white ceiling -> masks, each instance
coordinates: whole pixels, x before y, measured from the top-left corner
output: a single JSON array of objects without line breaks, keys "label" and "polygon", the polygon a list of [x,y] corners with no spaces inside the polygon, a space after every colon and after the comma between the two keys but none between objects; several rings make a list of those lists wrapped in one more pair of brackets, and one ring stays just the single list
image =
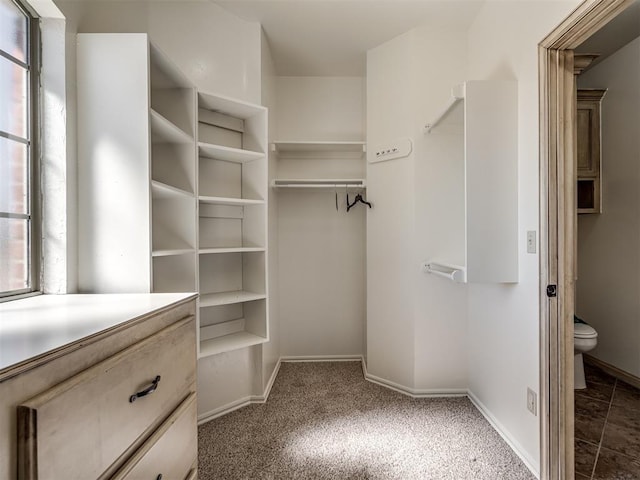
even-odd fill
[{"label": "white ceiling", "polygon": [[365,76],[367,50],[379,45],[419,25],[429,25],[435,28],[467,28],[473,21],[484,2],[480,0],[212,0],[217,4],[245,20],[260,22],[269,42],[277,73],[283,76]]}]

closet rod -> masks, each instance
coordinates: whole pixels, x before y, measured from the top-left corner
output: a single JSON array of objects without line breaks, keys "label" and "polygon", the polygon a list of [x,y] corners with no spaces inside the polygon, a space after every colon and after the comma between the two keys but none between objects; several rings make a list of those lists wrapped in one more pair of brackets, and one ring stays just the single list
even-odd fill
[{"label": "closet rod", "polygon": [[366,182],[362,180],[311,180],[307,181],[303,180],[274,180],[272,183],[272,187],[277,188],[340,188],[338,189],[349,188],[361,189],[366,188]]},{"label": "closet rod", "polygon": [[446,278],[457,283],[466,283],[466,275],[465,268],[460,266],[436,262],[423,262],[423,270],[427,273],[432,274]]}]

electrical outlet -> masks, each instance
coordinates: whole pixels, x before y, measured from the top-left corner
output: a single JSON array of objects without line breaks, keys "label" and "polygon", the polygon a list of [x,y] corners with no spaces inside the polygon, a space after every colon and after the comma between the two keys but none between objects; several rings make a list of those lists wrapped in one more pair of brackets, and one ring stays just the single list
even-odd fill
[{"label": "electrical outlet", "polygon": [[527,409],[535,416],[537,416],[537,395],[531,388],[527,388]]},{"label": "electrical outlet", "polygon": [[537,243],[536,238],[536,231],[527,231],[527,253],[535,254],[536,252]]}]

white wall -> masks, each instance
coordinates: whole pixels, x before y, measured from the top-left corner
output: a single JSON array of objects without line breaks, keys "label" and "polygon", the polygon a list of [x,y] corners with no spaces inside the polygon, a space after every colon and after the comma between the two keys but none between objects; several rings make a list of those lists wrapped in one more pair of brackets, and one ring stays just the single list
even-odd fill
[{"label": "white wall", "polygon": [[464,241],[464,237],[441,237],[443,231],[464,232],[464,181],[447,184],[446,178],[464,179],[458,173],[463,167],[463,146],[460,142],[461,136],[454,133],[439,143],[444,150],[434,150],[433,145],[437,137],[447,136],[445,125],[427,135],[422,133],[421,128],[439,114],[450,99],[452,87],[466,80],[467,60],[466,34],[462,31],[438,31],[422,28],[414,31],[414,59],[413,87],[415,107],[413,114],[416,145],[416,157],[414,181],[416,208],[415,212],[416,238],[415,250],[412,262],[412,274],[415,279],[414,294],[415,322],[415,388],[419,391],[434,392],[441,391],[448,392],[465,391],[467,386],[466,317],[467,286],[423,273],[418,269],[423,260],[438,259],[446,248],[464,252],[456,244]]},{"label": "white wall", "polygon": [[589,354],[640,378],[640,248],[640,140],[638,136],[640,121],[640,38],[633,41],[579,77],[579,86],[583,88],[608,88],[602,103],[602,160],[601,165],[603,210],[601,214],[578,215],[578,270],[576,312],[598,331],[598,346]]},{"label": "white wall", "polygon": [[[369,196],[380,205],[368,216],[368,372],[418,393],[467,390],[533,470],[539,469],[539,419],[526,410],[526,387],[539,391],[539,286],[538,255],[526,254],[526,230],[538,230],[538,42],[575,8],[577,1],[561,2],[487,2],[468,31],[441,33],[418,28],[368,52],[368,140],[371,151],[382,142],[401,136],[414,136],[416,151],[407,159],[368,165]],[[456,285],[418,273],[419,262],[439,253],[445,246],[445,240],[435,229],[441,223],[462,231],[462,226],[441,216],[443,211],[455,216],[461,210],[461,203],[442,189],[443,180],[453,175],[448,166],[438,161],[438,155],[446,154],[453,160],[459,157],[452,145],[422,137],[419,128],[441,111],[449,97],[451,86],[463,80],[514,79],[518,81],[518,195],[518,214],[520,283],[512,285],[471,284]]]},{"label": "white wall", "polygon": [[[113,2],[109,1],[75,2],[56,2],[67,19],[67,58],[68,144],[76,145],[75,87],[75,33],[80,32],[148,32],[152,41],[203,91],[229,96],[255,103],[261,102],[261,29],[258,23],[243,21],[214,4],[207,2]],[[260,346],[210,357],[199,361],[198,372],[199,393],[198,400],[198,413],[202,415],[262,393]],[[69,159],[75,159],[75,152],[69,152]],[[67,178],[75,178],[72,170]],[[273,356],[267,353],[266,358]]]},{"label": "white wall", "polygon": [[[416,393],[464,392],[466,388],[466,287],[421,273],[420,263],[438,254],[438,247],[431,220],[445,212],[462,214],[459,191],[441,189],[444,171],[451,166],[435,152],[442,153],[422,134],[422,127],[443,109],[449,100],[452,86],[465,80],[466,48],[465,31],[441,31],[419,27],[368,52],[367,136],[369,156],[381,145],[401,137],[412,137],[414,150],[409,157],[385,162],[369,164],[367,170],[370,197],[378,206],[368,214],[368,295],[367,322],[368,374]],[[442,147],[450,153],[449,146]]]},{"label": "white wall", "polygon": [[171,1],[163,2],[146,1],[116,2],[99,0],[90,2],[61,1],[57,2],[63,12],[77,27],[77,32],[98,33],[141,32],[148,33],[153,41],[202,91],[225,95],[255,103],[261,103],[261,65],[260,61],[261,29],[259,23],[243,21],[215,4],[208,2]]},{"label": "white wall", "polygon": [[[417,266],[413,264],[415,195],[413,184],[415,154],[406,158],[367,165],[368,197],[376,207],[367,213],[367,370],[370,375],[401,385],[414,387],[414,321],[413,292],[415,279],[412,275]],[[410,113],[412,104],[411,79],[412,60],[411,33],[407,33],[368,52],[367,57],[367,157],[371,157],[377,146],[400,137],[411,136],[413,124]]]},{"label": "white wall", "polygon": [[520,283],[512,285],[470,284],[469,289],[468,318],[469,388],[472,395],[484,408],[534,470],[539,470],[539,419],[526,410],[526,388],[530,387],[539,393],[539,283],[538,255],[526,254],[526,230],[539,230],[539,189],[538,184],[539,146],[538,123],[539,100],[538,93],[538,42],[565,18],[578,2],[572,0],[553,2],[486,2],[469,31],[469,78],[478,80],[491,79],[515,79],[518,83],[518,129],[519,255]]},{"label": "white wall", "polygon": [[75,145],[68,143],[66,134],[67,124],[65,53],[65,21],[63,15],[51,0],[38,0],[30,3],[41,18],[40,24],[42,44],[42,64],[40,82],[42,88],[41,103],[41,121],[44,126],[41,139],[41,157],[40,161],[42,198],[42,247],[41,258],[42,282],[41,287],[43,292],[51,294],[62,294],[75,291],[77,280],[76,264],[77,260],[77,244],[75,232],[76,203],[75,198]]},{"label": "white wall", "polygon": [[[359,205],[347,213],[344,190],[339,191],[339,212],[335,207],[335,192],[331,190],[280,189],[277,194],[278,217],[279,293],[281,350],[282,356],[338,356],[359,355],[363,353],[366,271],[365,208]],[[277,77],[277,124],[278,140],[297,141],[362,141],[364,137],[364,79],[357,77]],[[364,158],[277,159],[277,175],[281,178],[362,178],[364,174]]]}]

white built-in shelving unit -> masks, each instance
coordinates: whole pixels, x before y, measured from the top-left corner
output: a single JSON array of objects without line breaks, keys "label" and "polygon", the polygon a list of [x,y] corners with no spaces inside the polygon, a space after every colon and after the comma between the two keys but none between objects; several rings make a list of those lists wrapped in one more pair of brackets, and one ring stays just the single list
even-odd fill
[{"label": "white built-in shelving unit", "polygon": [[101,293],[165,292],[197,291],[195,126],[196,93],[193,85],[144,34],[79,34],[77,38],[79,223],[79,286],[82,291]]},{"label": "white built-in shelving unit", "polygon": [[267,146],[267,110],[263,107],[237,101],[225,97],[199,92],[198,97],[198,132],[199,268],[200,301],[199,306],[200,357],[207,356],[268,341],[267,270]]},{"label": "white built-in shelving unit", "polygon": [[188,80],[149,40],[146,34],[78,34],[78,57],[79,259],[79,283],[82,291],[100,293],[163,292],[199,291],[199,356],[207,356],[268,341],[267,278],[267,156],[267,110],[263,107],[216,95],[198,92]]},{"label": "white built-in shelving unit", "polygon": [[195,89],[188,79],[156,48],[150,43],[151,148],[152,210],[152,248],[153,292],[185,291],[197,291],[196,220],[196,168],[194,159],[195,149]]}]

